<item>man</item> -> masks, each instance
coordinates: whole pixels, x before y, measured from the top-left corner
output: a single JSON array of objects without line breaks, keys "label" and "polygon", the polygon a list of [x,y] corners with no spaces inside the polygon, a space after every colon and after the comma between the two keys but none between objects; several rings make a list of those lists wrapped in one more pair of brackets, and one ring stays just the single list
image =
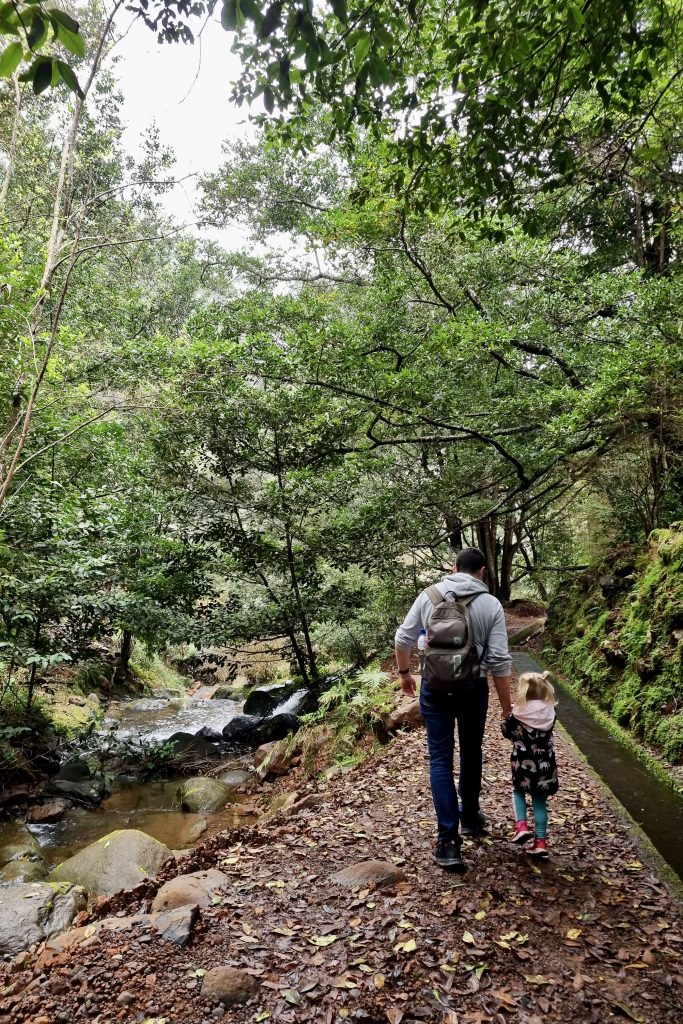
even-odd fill
[{"label": "man", "polygon": [[[479,806],[482,770],[482,745],[488,706],[487,670],[492,672],[503,719],[511,712],[511,664],[503,609],[498,599],[491,595],[483,581],[486,558],[478,548],[465,548],[458,554],[453,573],[446,576],[436,585],[444,597],[452,591],[459,599],[476,594],[469,606],[473,637],[481,663],[481,675],[476,682],[454,684],[448,692],[435,694],[423,678],[420,693],[420,707],[425,722],[430,765],[430,781],[438,828],[437,843],[433,856],[438,865],[450,871],[464,872],[466,868],[460,853],[461,837],[479,835],[487,824]],[[424,590],[416,599],[395,636],[395,652],[403,693],[415,696],[417,682],[410,672],[410,651],[421,630],[427,627],[434,604]],[[457,721],[460,756],[459,792],[462,806],[460,811],[454,779],[454,734]]]}]

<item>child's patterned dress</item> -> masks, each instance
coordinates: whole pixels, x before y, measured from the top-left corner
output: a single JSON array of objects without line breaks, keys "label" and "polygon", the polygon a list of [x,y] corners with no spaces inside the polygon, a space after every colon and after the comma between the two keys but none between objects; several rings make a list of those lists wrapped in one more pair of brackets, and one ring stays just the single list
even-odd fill
[{"label": "child's patterned dress", "polygon": [[512,741],[511,763],[513,787],[523,793],[527,793],[533,796],[548,796],[556,793],[558,789],[558,775],[553,743],[553,727],[547,730],[528,727],[512,714],[500,724],[503,736]]}]

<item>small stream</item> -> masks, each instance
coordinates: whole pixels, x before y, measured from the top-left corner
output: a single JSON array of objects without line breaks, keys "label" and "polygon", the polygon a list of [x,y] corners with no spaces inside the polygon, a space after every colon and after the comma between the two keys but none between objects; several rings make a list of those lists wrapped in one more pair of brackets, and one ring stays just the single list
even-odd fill
[{"label": "small stream", "polygon": [[[233,802],[216,813],[189,813],[180,810],[176,794],[183,777],[142,782],[131,776],[114,776],[110,793],[97,808],[73,807],[55,824],[28,825],[18,820],[0,822],[0,848],[26,841],[28,831],[39,844],[44,858],[50,866],[55,865],[101,837],[116,829],[133,828],[144,831],[172,849],[184,849],[196,845],[198,839],[252,819],[238,811],[242,796],[234,793]],[[206,725],[219,731],[243,709],[241,701],[212,699],[213,687],[202,687],[186,697],[140,699],[111,704],[100,730],[100,735],[114,734],[118,740],[141,740],[161,742],[178,731],[194,733]],[[234,757],[226,760],[226,771],[235,766]],[[244,768],[252,762],[248,757]]]},{"label": "small stream", "polygon": [[[630,749],[615,740],[603,726],[596,722],[568,690],[553,679],[558,698],[558,720],[594,769],[649,838],[657,850],[679,877],[683,881],[683,799],[669,786],[655,777]],[[513,661],[518,672],[543,671],[542,667],[526,652],[512,652]]]}]

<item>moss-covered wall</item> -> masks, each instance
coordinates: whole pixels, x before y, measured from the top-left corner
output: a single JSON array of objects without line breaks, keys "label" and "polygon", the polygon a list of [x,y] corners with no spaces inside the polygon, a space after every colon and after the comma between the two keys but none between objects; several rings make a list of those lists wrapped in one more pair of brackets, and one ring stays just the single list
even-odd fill
[{"label": "moss-covered wall", "polygon": [[652,533],[646,552],[627,544],[611,551],[602,563],[585,572],[558,593],[549,610],[546,653],[564,674],[582,687],[599,706],[638,737],[661,751],[666,758],[675,763],[683,761],[683,522]]}]

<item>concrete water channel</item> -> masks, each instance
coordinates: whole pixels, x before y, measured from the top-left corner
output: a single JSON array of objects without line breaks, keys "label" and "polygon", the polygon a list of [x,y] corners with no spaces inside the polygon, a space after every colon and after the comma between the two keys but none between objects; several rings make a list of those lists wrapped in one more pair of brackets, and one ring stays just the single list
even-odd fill
[{"label": "concrete water channel", "polygon": [[[658,852],[683,882],[683,800],[673,788],[657,778],[630,748],[619,742],[598,722],[588,713],[571,692],[554,678],[553,682],[558,696],[558,720],[591,766],[641,828]],[[543,667],[526,652],[512,652],[513,662],[518,672],[543,671]]]}]

